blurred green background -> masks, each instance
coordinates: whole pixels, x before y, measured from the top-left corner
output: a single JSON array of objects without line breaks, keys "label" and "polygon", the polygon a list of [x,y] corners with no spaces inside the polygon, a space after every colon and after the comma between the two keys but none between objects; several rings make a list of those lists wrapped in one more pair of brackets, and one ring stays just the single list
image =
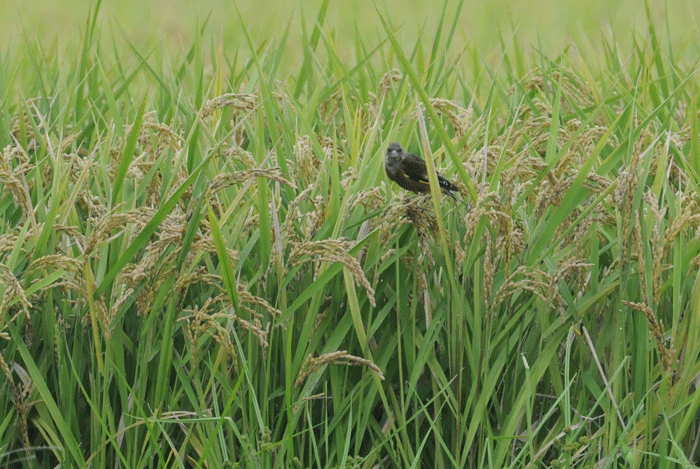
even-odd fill
[{"label": "blurred green background", "polygon": [[[458,13],[459,2],[449,0],[445,17],[448,27],[458,14],[458,25],[451,53],[458,53],[466,47],[476,49],[490,61],[497,61],[503,49],[501,39],[508,47],[515,36],[521,45],[543,49],[548,56],[554,56],[573,43],[584,57],[599,54],[604,41],[614,41],[625,50],[633,46],[634,35],[647,30],[646,6],[643,0],[580,1],[532,0],[465,1]],[[211,14],[205,31],[227,50],[245,44],[237,9],[256,45],[270,38],[279,38],[290,23],[289,64],[296,60],[295,46],[300,44],[302,17],[309,32],[321,6],[322,0],[290,1],[286,2],[201,0],[194,2],[179,0],[144,0],[136,2],[105,1],[100,8],[99,23],[119,41],[127,40],[140,48],[162,44],[177,52],[191,44],[198,26]],[[43,43],[79,41],[89,11],[95,7],[94,0],[4,0],[0,19],[0,48],[6,50],[26,38],[36,38]],[[354,27],[356,23],[367,47],[376,45],[382,35],[373,0],[330,1],[323,32],[334,35],[340,56],[353,54]],[[700,14],[700,2],[691,0],[669,2],[650,0],[648,7],[662,40],[671,41],[676,54],[698,56],[700,44],[697,18]],[[377,0],[378,7],[399,29],[399,37],[408,45],[413,43],[412,39],[422,27],[430,38],[441,15],[442,2]]]}]

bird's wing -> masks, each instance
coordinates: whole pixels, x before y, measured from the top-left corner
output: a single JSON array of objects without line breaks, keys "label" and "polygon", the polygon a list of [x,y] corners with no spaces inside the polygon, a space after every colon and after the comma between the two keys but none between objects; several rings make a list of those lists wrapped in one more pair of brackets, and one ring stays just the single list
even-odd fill
[{"label": "bird's wing", "polygon": [[441,188],[442,188],[446,191],[459,191],[459,188],[454,184],[450,181],[440,174],[438,172],[437,176],[438,178],[438,182]]},{"label": "bird's wing", "polygon": [[404,156],[402,167],[403,171],[407,178],[417,182],[423,182],[428,183],[428,175],[425,161],[421,158],[411,153]]}]

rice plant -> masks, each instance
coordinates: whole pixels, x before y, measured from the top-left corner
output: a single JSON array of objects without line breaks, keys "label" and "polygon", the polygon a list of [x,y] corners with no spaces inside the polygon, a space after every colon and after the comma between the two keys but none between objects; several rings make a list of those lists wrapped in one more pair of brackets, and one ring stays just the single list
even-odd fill
[{"label": "rice plant", "polygon": [[[377,45],[355,36],[353,61],[344,60],[323,21],[327,1],[302,38],[303,61],[284,69],[287,32],[256,44],[239,16],[247,41],[229,58],[209,36],[200,33],[178,61],[131,46],[113,54],[117,41],[99,29],[93,14],[71,53],[28,40],[0,56],[0,279],[0,467],[238,467],[242,468],[691,467],[699,463],[700,292],[697,285],[700,251],[700,156],[696,64],[680,57],[649,16],[649,29],[635,32],[631,51],[608,41],[597,66],[586,65],[573,47],[555,58],[506,41],[497,69],[472,46],[455,55],[444,53],[456,33],[448,18],[406,43],[380,8],[373,12],[382,24]],[[399,142],[457,185],[464,204],[442,197],[434,180],[429,195],[407,193],[385,177],[383,157],[389,142]]]}]

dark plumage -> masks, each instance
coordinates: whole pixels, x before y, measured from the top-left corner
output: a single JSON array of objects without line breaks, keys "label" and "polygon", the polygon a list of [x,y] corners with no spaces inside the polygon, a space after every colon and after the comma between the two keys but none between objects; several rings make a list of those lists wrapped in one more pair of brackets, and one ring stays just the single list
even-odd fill
[{"label": "dark plumage", "polygon": [[[385,169],[387,176],[401,187],[406,190],[418,193],[428,193],[430,190],[426,162],[422,158],[403,149],[401,145],[397,143],[392,143],[388,146],[385,158]],[[452,191],[459,191],[458,187],[452,183],[440,174],[436,173],[439,185],[445,194],[458,201]]]}]

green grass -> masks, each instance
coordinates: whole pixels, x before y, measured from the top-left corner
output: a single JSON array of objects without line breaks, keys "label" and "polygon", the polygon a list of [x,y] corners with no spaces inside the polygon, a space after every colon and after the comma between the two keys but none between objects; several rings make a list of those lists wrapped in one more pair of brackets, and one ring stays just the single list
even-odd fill
[{"label": "green grass", "polygon": [[[340,46],[326,22],[325,6],[304,17],[302,38],[292,45],[287,28],[259,42],[242,16],[236,17],[244,42],[228,56],[213,37],[201,32],[175,60],[164,49],[124,45],[100,26],[98,4],[72,47],[27,40],[0,54],[0,388],[0,467],[135,467],[356,468],[693,467],[700,462],[697,376],[700,372],[699,209],[700,141],[697,64],[685,57],[698,45],[669,41],[671,24],[648,17],[648,28],[629,31],[628,49],[604,35],[596,64],[582,59],[573,46],[555,57],[523,46],[518,35],[503,36],[498,64],[472,46],[445,55],[458,42],[459,16],[446,15],[407,40],[380,8],[371,13],[377,22],[376,41],[357,35],[349,48]],[[467,207],[444,197],[411,197],[385,178],[382,157],[388,143],[397,140],[460,185]],[[290,47],[304,52],[292,67],[285,55]]]}]

